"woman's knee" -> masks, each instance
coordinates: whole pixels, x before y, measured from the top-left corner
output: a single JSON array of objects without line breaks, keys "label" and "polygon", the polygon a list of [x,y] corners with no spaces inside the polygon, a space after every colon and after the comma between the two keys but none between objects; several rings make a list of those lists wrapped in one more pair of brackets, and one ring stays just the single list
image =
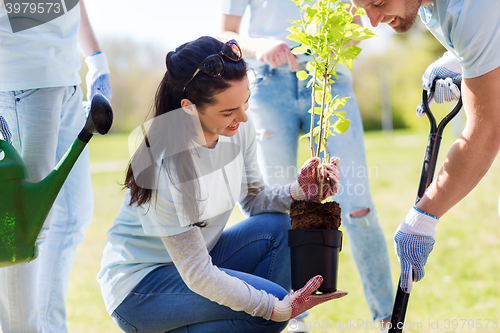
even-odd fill
[{"label": "woman's knee", "polygon": [[291,220],[288,214],[280,213],[268,213],[269,217],[268,224],[269,222],[268,227],[273,229],[276,233],[286,233],[290,228],[291,230]]},{"label": "woman's knee", "polygon": [[136,328],[137,327],[135,327],[125,320],[115,311],[114,311],[111,316],[113,320],[117,325],[117,326],[125,332],[128,333],[136,333],[138,332]]}]

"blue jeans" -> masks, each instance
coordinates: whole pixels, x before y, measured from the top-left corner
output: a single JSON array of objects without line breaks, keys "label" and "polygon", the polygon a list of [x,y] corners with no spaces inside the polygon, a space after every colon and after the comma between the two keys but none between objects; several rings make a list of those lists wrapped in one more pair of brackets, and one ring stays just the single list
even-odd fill
[{"label": "blue jeans", "polygon": [[[136,333],[157,332],[193,333],[246,332],[281,332],[286,326],[288,322],[276,322],[258,317],[254,317],[244,312],[235,311],[211,301],[193,292],[185,284],[174,265],[164,265],[149,273],[130,293],[112,314],[114,320],[123,331]],[[283,300],[291,289],[290,272],[290,262],[287,232],[290,227],[290,217],[286,214],[262,214],[253,216],[225,230],[215,246],[210,252],[213,264],[228,274],[244,281],[259,290],[264,290]]]},{"label": "blue jeans", "polygon": [[[379,224],[369,187],[369,176],[376,176],[377,169],[368,169],[365,154],[363,127],[360,114],[354,94],[350,77],[339,74],[339,80],[332,85],[332,95],[340,97],[352,96],[342,110],[347,112],[346,118],[350,120],[350,127],[346,133],[329,137],[328,150],[332,156],[338,156],[341,160],[341,186],[339,192],[333,199],[339,203],[342,210],[343,225],[350,239],[353,256],[360,274],[366,298],[374,320],[382,320],[391,317],[393,302],[393,290],[388,252],[383,231]],[[249,105],[249,111],[257,132],[257,152],[259,164],[266,183],[270,185],[285,185],[296,179],[298,139],[301,132],[308,133],[310,128],[311,88],[306,87],[308,80],[300,81],[287,65],[272,69],[267,65],[254,67],[256,78]],[[349,214],[359,209],[368,209],[369,213],[361,217],[353,217]],[[315,125],[319,119],[318,114]]]},{"label": "blue jeans", "polygon": [[[52,333],[67,332],[66,323],[66,296],[73,262],[77,245],[83,240],[85,228],[90,224],[93,212],[93,199],[90,178],[88,149],[85,149],[74,166],[59,194],[37,240],[39,247],[39,257],[32,262],[4,268],[0,268],[0,325],[2,333],[48,332]],[[20,91],[0,92],[0,110],[5,117],[12,132],[13,145],[22,156],[28,167],[30,180],[37,182],[44,178],[54,167],[74,141],[85,123],[85,116],[82,104],[82,93],[79,86],[35,89]]]}]

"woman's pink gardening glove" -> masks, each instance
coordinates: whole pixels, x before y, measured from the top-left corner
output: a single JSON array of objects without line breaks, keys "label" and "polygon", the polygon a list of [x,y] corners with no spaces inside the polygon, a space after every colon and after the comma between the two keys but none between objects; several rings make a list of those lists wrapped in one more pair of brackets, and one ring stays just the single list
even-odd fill
[{"label": "woman's pink gardening glove", "polygon": [[330,300],[340,298],[347,295],[349,293],[338,290],[332,293],[318,294],[311,294],[316,290],[317,290],[323,281],[322,275],[317,275],[309,280],[304,287],[296,291],[291,292],[280,301],[276,299],[274,305],[273,312],[270,319],[278,322],[287,321],[308,310],[315,306]]},{"label": "woman's pink gardening glove", "polygon": [[[306,200],[319,202],[337,193],[340,185],[340,170],[339,166],[340,160],[338,157],[331,158],[330,163],[321,164],[321,160],[317,156],[306,160],[297,176],[297,180],[292,182],[290,185],[290,194],[293,200]],[[316,175],[316,169],[318,169],[320,184],[324,189],[320,200],[319,198],[318,183]]]},{"label": "woman's pink gardening glove", "polygon": [[323,164],[323,171],[322,169],[323,177],[323,194],[321,200],[323,200],[329,197],[333,196],[338,193],[340,185],[340,168],[339,166],[340,162],[340,158],[336,157],[332,157],[330,160],[330,163]]}]

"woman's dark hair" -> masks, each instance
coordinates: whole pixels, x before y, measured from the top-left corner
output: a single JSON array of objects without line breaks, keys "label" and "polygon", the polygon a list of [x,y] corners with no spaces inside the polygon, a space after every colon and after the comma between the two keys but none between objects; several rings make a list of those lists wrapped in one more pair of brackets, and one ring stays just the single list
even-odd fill
[{"label": "woman's dark hair", "polygon": [[[161,170],[156,167],[161,156],[162,164],[173,184],[178,183],[184,209],[193,225],[204,227],[206,222],[200,221],[199,202],[198,194],[199,188],[193,162],[192,154],[195,150],[189,149],[191,142],[197,134],[190,115],[185,112],[170,112],[181,109],[181,99],[188,98],[200,111],[215,102],[214,96],[230,87],[230,83],[244,79],[246,75],[246,64],[244,60],[236,62],[224,58],[225,71],[221,77],[212,77],[201,71],[194,77],[184,91],[184,87],[206,57],[220,52],[224,44],[215,38],[209,37],[201,37],[193,41],[183,44],[174,51],[169,52],[166,57],[166,72],[156,92],[153,110],[153,118],[142,142],[130,161],[126,173],[124,188],[130,189],[131,198],[130,205],[135,203],[140,206],[149,203],[154,191],[158,188],[159,174]],[[175,168],[176,174],[172,175],[169,165]]]}]

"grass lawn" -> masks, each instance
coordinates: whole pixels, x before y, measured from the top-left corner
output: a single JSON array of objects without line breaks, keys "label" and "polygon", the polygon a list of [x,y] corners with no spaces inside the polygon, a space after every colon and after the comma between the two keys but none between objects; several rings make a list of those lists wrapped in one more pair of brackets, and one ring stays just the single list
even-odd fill
[{"label": "grass lawn", "polygon": [[[406,317],[408,332],[500,332],[500,293],[497,274],[500,270],[500,232],[497,208],[500,189],[500,160],[497,158],[489,172],[472,193],[443,217],[438,227],[435,247],[426,266],[426,277],[414,286]],[[95,136],[90,143],[91,160],[97,172],[92,174],[95,203],[94,220],[86,232],[86,238],[78,249],[68,292],[68,326],[70,332],[120,332],[105,310],[96,279],[107,232],[122,203],[124,194],[119,183],[123,181],[123,171],[112,170],[124,168],[123,161],[128,159],[127,136],[121,135]],[[391,261],[393,283],[396,284],[399,276],[399,265],[393,250],[392,235],[414,202],[417,190],[427,138],[427,133],[418,134],[407,131],[397,131],[392,135],[377,132],[366,134],[366,145],[371,189],[380,221],[386,235]],[[352,258],[348,239],[344,236],[344,244],[340,259],[339,289],[349,291],[348,297],[315,307],[306,319],[313,333],[344,332],[378,332],[371,319],[361,286],[361,282]],[[453,141],[451,134],[445,133],[441,150],[443,159]],[[307,144],[304,140],[301,144],[300,165],[307,157]],[[236,207],[230,223],[240,220],[241,215]],[[102,172],[107,168],[112,168],[110,172]],[[115,161],[119,163],[103,164]]]}]

